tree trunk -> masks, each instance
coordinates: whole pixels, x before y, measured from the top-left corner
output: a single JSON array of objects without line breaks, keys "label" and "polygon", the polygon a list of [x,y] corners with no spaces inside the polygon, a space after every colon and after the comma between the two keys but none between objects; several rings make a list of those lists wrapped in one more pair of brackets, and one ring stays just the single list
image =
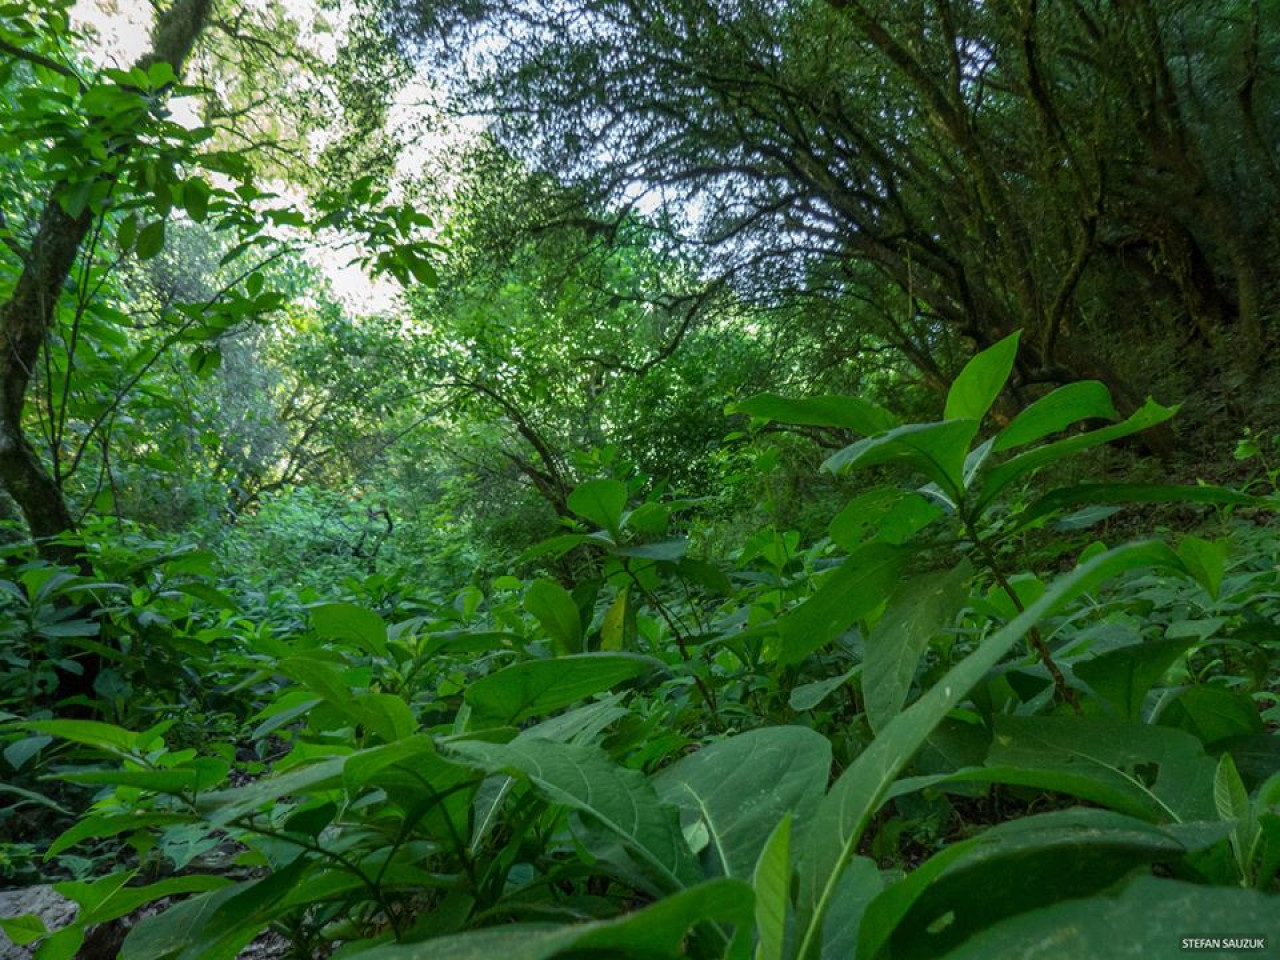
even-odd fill
[{"label": "tree trunk", "polygon": [[10,497],[16,502],[42,555],[61,563],[75,563],[75,553],[49,539],[73,529],[72,518],[61,491],[22,430],[22,418],[28,386],[56,313],[57,302],[93,218],[87,211],[75,219],[67,215],[52,196],[47,202],[23,270],[9,300],[0,309],[0,479]]},{"label": "tree trunk", "polygon": [[[55,184],[49,193],[19,277],[8,300],[0,305],[0,483],[20,510],[38,550],[46,559],[89,572],[77,548],[59,538],[74,530],[74,521],[62,490],[23,431],[23,414],[30,382],[57,317],[58,302],[73,271],[82,244],[93,223],[94,215],[87,209],[73,218],[57,200],[62,184]],[[158,17],[153,37],[153,49],[135,64],[145,72],[155,63],[166,62],[179,74],[208,18],[214,0],[177,0]],[[94,682],[102,666],[98,654],[93,653],[80,661],[81,672],[58,674],[61,695],[86,703],[94,696]],[[82,704],[71,709],[73,715],[87,712]]]},{"label": "tree trunk", "polygon": [[[54,539],[75,527],[63,493],[23,431],[23,413],[30,381],[55,320],[58,303],[94,217],[87,209],[75,218],[66,213],[56,199],[62,184],[55,184],[47,200],[20,275],[10,298],[0,306],[0,481],[17,504],[42,555],[61,563],[76,563],[75,549],[58,543]],[[213,0],[176,0],[157,20],[152,49],[136,63],[144,72],[155,63],[166,62],[179,74],[209,16]]]}]

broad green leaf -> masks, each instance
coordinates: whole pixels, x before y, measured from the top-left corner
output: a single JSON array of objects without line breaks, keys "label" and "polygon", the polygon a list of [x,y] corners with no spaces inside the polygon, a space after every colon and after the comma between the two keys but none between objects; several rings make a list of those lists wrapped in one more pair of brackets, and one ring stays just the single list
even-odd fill
[{"label": "broad green leaf", "polygon": [[831,746],[827,738],[806,727],[780,726],[760,729],[709,744],[664,769],[652,781],[660,799],[678,808],[686,835],[693,824],[702,822],[710,839],[702,858],[708,874],[749,878],[771,829],[788,813],[804,826],[825,791],[830,774]]},{"label": "broad green leaf", "polygon": [[814,594],[779,620],[781,644],[778,660],[783,665],[798,663],[811,653],[833,641],[857,622],[867,618],[884,603],[911,555],[908,548],[873,542],[852,554],[843,564],[825,578]]},{"label": "broad green leaf", "polygon": [[148,85],[154,90],[175,81],[176,77],[173,66],[166,62],[156,62],[149,67],[146,74]]},{"label": "broad green leaf", "polygon": [[240,818],[254,813],[283,797],[307,794],[313,795],[330,790],[340,790],[343,785],[343,768],[349,756],[336,756],[307,766],[295,768],[239,787],[202,795],[197,802],[197,809],[211,824],[226,825]]},{"label": "broad green leaf", "polygon": [[[54,884],[54,890],[81,905],[81,910],[76,919],[87,926],[110,922],[133,912],[144,905],[166,898],[189,893],[198,893],[217,890],[229,885],[231,881],[223,877],[207,874],[193,874],[185,876],[171,877],[149,885],[139,886],[113,885],[103,896],[91,888],[96,884],[73,882]],[[123,874],[126,881],[132,874]]]},{"label": "broad green leaf", "polygon": [[165,240],[165,220],[157,220],[144,226],[138,233],[135,249],[135,253],[139,260],[146,260],[154,257],[162,250]]},{"label": "broad green leaf", "polygon": [[140,810],[131,810],[122,813],[106,814],[94,814],[83,818],[58,836],[45,853],[46,861],[70,848],[83,840],[106,838],[155,826],[169,826],[193,822],[193,816],[176,813],[150,813]]},{"label": "broad green leaf", "polygon": [[313,629],[321,638],[350,642],[370,653],[384,658],[387,654],[387,628],[381,617],[371,610],[351,603],[336,602],[318,605],[310,609],[310,616]]},{"label": "broad green leaf", "polygon": [[1219,817],[1224,821],[1231,822],[1231,846],[1242,876],[1248,878],[1257,829],[1252,813],[1252,808],[1247,791],[1230,753],[1223,753],[1216,768],[1214,780],[1214,803]]},{"label": "broad green leaf", "polygon": [[666,504],[655,502],[647,502],[641,504],[626,514],[623,520],[623,525],[629,530],[644,534],[657,535],[665,535],[668,529],[672,508]]},{"label": "broad green leaf", "polygon": [[273,703],[256,715],[254,719],[262,719],[249,736],[254,740],[262,739],[271,732],[307,714],[314,707],[324,702],[322,698],[316,697],[308,690],[292,690],[279,695]]},{"label": "broad green leaf", "polygon": [[281,901],[301,880],[306,868],[306,858],[300,857],[288,865],[257,880],[243,881],[181,902],[160,914],[145,918],[130,929],[119,954],[121,960],[231,960],[275,918]]},{"label": "broad green leaf", "polygon": [[1021,331],[1014,333],[974,356],[955,379],[948,393],[944,414],[945,420],[969,420],[980,421],[990,409],[1009,378],[1016,357]]},{"label": "broad green leaf", "polygon": [[7,745],[3,751],[3,756],[6,762],[15,770],[20,770],[32,757],[37,755],[46,746],[54,740],[51,736],[43,735],[22,738]]},{"label": "broad green leaf", "polygon": [[979,424],[976,419],[961,419],[930,423],[910,424],[854,443],[828,458],[822,468],[836,474],[858,467],[867,467],[896,462],[904,463],[937,484],[953,501],[959,498],[964,487],[964,466],[970,445],[976,435]]},{"label": "broad green leaf", "polygon": [[1148,692],[1196,641],[1194,637],[1169,638],[1165,637],[1114,648],[1072,665],[1071,671],[1105,700],[1120,717],[1135,720],[1140,719],[1145,698]]},{"label": "broad green leaf", "polygon": [[836,690],[842,687],[854,677],[862,673],[863,664],[857,664],[843,674],[821,680],[799,685],[792,689],[788,698],[788,705],[793,711],[804,711],[814,709]]},{"label": "broad green leaf", "polygon": [[183,184],[183,205],[190,216],[198,223],[203,223],[208,215],[208,208],[211,191],[209,185],[203,180],[197,177],[189,179]]},{"label": "broad green leaf", "polygon": [[355,723],[361,722],[361,714],[357,706],[355,696],[342,668],[336,664],[310,656],[295,656],[281,661],[276,665],[279,672],[303,685],[315,693]]},{"label": "broad green leaf", "polygon": [[1263,812],[1258,815],[1257,823],[1260,840],[1260,846],[1253,879],[1256,887],[1260,889],[1266,889],[1280,871],[1280,815],[1270,812]]},{"label": "broad green leaf", "polygon": [[863,856],[854,856],[842,873],[836,885],[822,931],[821,960],[847,960],[856,954],[858,936],[865,910],[883,888],[881,872],[875,861]]},{"label": "broad green leaf", "polygon": [[1181,502],[1244,506],[1268,506],[1268,501],[1225,488],[1212,486],[1187,486],[1144,484],[1085,484],[1056,489],[1037,499],[1015,517],[1013,530],[1020,529],[1070,506],[1081,504],[1126,503],[1174,503]]},{"label": "broad green leaf", "polygon": [[911,579],[898,588],[890,598],[885,612],[867,637],[863,669],[863,694],[868,721],[874,732],[882,729],[905,704],[920,660],[931,638],[954,621],[968,597],[967,584],[973,573],[972,566],[966,559],[947,572],[936,572]]},{"label": "broad green leaf", "polygon": [[745,414],[759,420],[813,426],[843,428],[862,435],[874,435],[899,426],[895,417],[879,406],[854,397],[830,395],[810,398],[790,399],[772,394],[762,394],[730,406],[725,410],[729,414]]},{"label": "broad green leaf", "polygon": [[1054,582],[1044,595],[1016,618],[989,637],[903,713],[894,718],[839,778],[817,809],[801,859],[799,905],[799,960],[811,960],[819,955],[823,926],[842,872],[853,855],[866,827],[895,779],[937,725],[1039,620],[1109,577],[1124,571],[1152,565],[1180,568],[1177,558],[1162,544],[1144,541],[1107,551]]},{"label": "broad green leaf", "polygon": [[1000,452],[1037,441],[1086,419],[1120,419],[1113,405],[1110,391],[1099,381],[1080,381],[1059,388],[1026,407],[995,439],[994,452]]},{"label": "broad green leaf", "polygon": [[92,178],[83,180],[78,183],[69,184],[59,193],[58,198],[59,203],[70,217],[77,218],[83,214],[90,201],[94,186],[94,182]]},{"label": "broad green leaf", "polygon": [[1208,541],[1196,536],[1186,536],[1178,546],[1178,554],[1188,571],[1206,590],[1214,601],[1218,599],[1225,568],[1229,545],[1224,541]]},{"label": "broad green leaf", "polygon": [[1021,960],[1061,960],[1065,957],[1096,958],[1115,957],[1119,946],[1128,957],[1157,959],[1176,955],[1183,938],[1235,937],[1262,937],[1273,943],[1280,939],[1280,915],[1273,898],[1252,890],[1205,886],[1141,875],[1115,897],[1099,896],[1065,902],[1010,918],[976,934],[955,950],[947,954],[945,960],[991,960],[995,958],[1017,958]]},{"label": "broad green leaf", "polygon": [[1178,407],[1164,407],[1149,398],[1145,405],[1123,422],[1040,446],[1012,458],[989,470],[984,479],[976,506],[980,509],[988,505],[1014,481],[1030,475],[1047,465],[1079,453],[1141,431],[1166,421],[1177,413]]},{"label": "broad green leaf", "polygon": [[660,801],[657,793],[641,772],[620,767],[600,748],[535,740],[518,740],[505,744],[459,741],[449,747],[466,761],[490,773],[505,773],[526,778],[549,802],[575,810],[588,817],[615,836],[644,867],[657,888],[670,893],[695,882],[699,874],[696,861],[685,840],[675,808]]},{"label": "broad green leaf", "polygon": [[752,884],[755,894],[755,922],[758,940],[754,960],[784,960],[784,951],[787,920],[790,911],[792,878],[790,844],[792,814],[789,810],[778,823],[765,842],[752,874]]},{"label": "broad green leaf", "polygon": [[100,631],[100,626],[92,621],[80,620],[73,620],[56,623],[38,625],[35,632],[44,637],[55,638],[96,636]]},{"label": "broad green leaf", "polygon": [[1164,702],[1155,720],[1160,725],[1179,729],[1191,734],[1208,748],[1217,749],[1219,745],[1232,739],[1263,733],[1265,729],[1254,702],[1248,694],[1218,686],[1197,685],[1183,689]]},{"label": "broad green leaf", "polygon": [[1213,819],[1212,790],[1214,763],[1196,739],[1180,731],[1100,717],[996,716],[993,741],[984,766],[938,777],[903,782],[899,787],[917,789],[931,780],[935,783],[984,782],[1037,787],[1078,797],[1140,819],[1165,823]]},{"label": "broad green leaf", "polygon": [[[724,923],[746,931],[752,919],[752,889],[742,881],[722,877],[678,892],[647,907],[613,920],[571,925],[535,924],[509,924],[413,943],[391,943],[344,955],[349,960],[551,960],[558,957],[607,957],[622,960],[666,960],[685,955],[684,948],[692,930],[700,924]],[[749,939],[737,936],[729,951],[717,953],[729,960],[747,960]]]},{"label": "broad green leaf", "polygon": [[1115,506],[1096,505],[1077,510],[1055,522],[1053,529],[1057,531],[1068,531],[1072,532],[1088,530],[1105,521],[1109,518],[1122,511],[1123,507]]},{"label": "broad green leaf", "polygon": [[386,693],[378,693],[368,692],[355,697],[354,705],[363,726],[375,733],[385,742],[390,743],[409,736],[417,730],[417,721],[411,709],[400,696]]},{"label": "broad green leaf", "polygon": [[658,542],[625,546],[616,548],[611,552],[618,556],[622,556],[673,562],[680,560],[688,552],[689,542],[683,538]]},{"label": "broad green leaf", "polygon": [[[1275,777],[1280,769],[1280,738],[1270,733],[1263,732],[1247,734],[1222,741],[1213,749],[1230,753],[1240,775],[1247,785],[1263,784],[1270,778]],[[1280,795],[1270,802],[1280,808]]]},{"label": "broad green leaf", "polygon": [[119,249],[127,253],[133,249],[138,229],[138,221],[135,213],[129,213],[121,222],[117,232],[116,241]]},{"label": "broad green leaf", "polygon": [[618,534],[622,515],[626,507],[627,497],[626,485],[620,481],[611,479],[603,479],[585,482],[571,492],[566,503],[572,512],[594,524],[599,528],[607,531],[616,538]]},{"label": "broad green leaf", "polygon": [[551,640],[556,653],[561,656],[580,653],[583,649],[583,627],[579,610],[570,593],[563,587],[553,581],[541,579],[529,584],[524,599],[524,607],[541,625]]},{"label": "broad green leaf", "polygon": [[24,946],[32,943],[47,935],[49,931],[44,922],[37,914],[25,914],[9,918],[0,918],[0,928],[13,943],[19,946]]},{"label": "broad green leaf", "polygon": [[852,553],[870,539],[901,545],[944,513],[941,507],[918,494],[889,487],[878,487],[856,497],[832,520],[829,530],[832,540],[845,550]]},{"label": "broad green leaf", "polygon": [[434,742],[428,735],[416,734],[381,746],[361,751],[345,758],[342,771],[343,784],[348,793],[356,796],[382,769],[399,764],[406,764],[415,769],[421,770],[425,766],[431,766],[438,757]]},{"label": "broad green leaf", "polygon": [[967,451],[963,471],[963,489],[968,490],[971,486],[974,478],[984,467],[993,452],[994,437]]},{"label": "broad green leaf", "polygon": [[601,650],[606,652],[623,650],[627,645],[628,632],[627,628],[628,620],[629,587],[623,587],[605,613],[601,627]]},{"label": "broad green leaf", "polygon": [[1228,619],[1224,617],[1196,617],[1195,619],[1175,620],[1165,628],[1165,636],[1172,639],[1179,639],[1190,638],[1197,642],[1202,643],[1217,635],[1228,624]]},{"label": "broad green leaf", "polygon": [[338,805],[327,799],[325,803],[307,804],[299,806],[283,821],[282,832],[292,833],[315,840],[333,820],[334,814],[338,812]]},{"label": "broad green leaf", "polygon": [[972,838],[953,843],[878,896],[864,913],[857,956],[874,958],[884,949],[897,960],[923,960],[941,956],[972,935],[1008,917],[1065,899],[1088,896],[1110,886],[1144,864],[1175,860],[1185,852],[1182,843],[1160,828],[1109,811],[1078,809],[1027,817],[993,827]]},{"label": "broad green leaf", "polygon": [[10,809],[15,810],[24,803],[28,803],[48,808],[64,816],[70,816],[74,815],[72,811],[43,794],[10,784],[0,783],[0,793],[7,794],[20,799],[10,802]]},{"label": "broad green leaf", "polygon": [[726,572],[714,564],[691,557],[683,557],[676,567],[676,572],[686,580],[701,587],[709,593],[718,596],[730,596],[733,592],[733,585]]},{"label": "broad green leaf", "polygon": [[661,666],[657,660],[632,654],[610,652],[572,655],[549,660],[527,661],[511,665],[473,682],[466,691],[465,698],[476,714],[501,723],[517,723],[526,718],[562,708]]},{"label": "broad green leaf", "polygon": [[[349,755],[343,767],[342,784],[349,803],[372,789],[373,795],[382,794],[406,811],[427,811],[416,827],[418,834],[456,846],[466,834],[474,787],[478,787],[480,779],[470,767],[454,758],[441,755],[430,737],[418,734],[398,741]],[[483,735],[498,739],[510,737],[510,730],[491,730]],[[342,797],[334,796],[332,800],[341,804]]]},{"label": "broad green leaf", "polygon": [[70,960],[77,956],[85,939],[86,928],[78,923],[63,927],[51,934],[41,942],[35,952],[34,960]]},{"label": "broad green leaf", "polygon": [[629,696],[625,691],[597,699],[526,727],[520,731],[519,737],[577,743],[596,743],[600,734],[612,723],[628,714],[628,710],[620,704]]},{"label": "broad green leaf", "polygon": [[215,786],[225,778],[231,767],[226,761],[216,758],[201,758],[178,766],[160,769],[115,769],[88,771],[75,771],[59,774],[58,778],[69,782],[92,785],[128,786],[159,793],[182,795],[200,792]]},{"label": "broad green leaf", "polygon": [[[609,725],[628,714],[627,708],[619,706],[626,694],[615,694],[580,707],[570,710],[526,728],[518,734],[517,739],[540,739],[584,745],[595,743]],[[470,849],[473,853],[497,824],[502,805],[515,783],[514,777],[489,777],[477,792],[470,844]]]},{"label": "broad green leaf", "polygon": [[487,653],[505,648],[521,649],[524,645],[524,638],[517,634],[500,632],[478,631],[449,631],[444,633],[422,638],[416,654],[423,658],[432,657],[444,652],[456,655]]},{"label": "broad green leaf", "polygon": [[549,538],[534,545],[526,550],[516,558],[515,563],[520,564],[526,564],[533,560],[546,556],[556,559],[581,545],[592,541],[587,535],[576,533],[566,533]]},{"label": "broad green leaf", "polygon": [[81,911],[92,914],[122,890],[128,882],[136,876],[137,870],[123,870],[85,881],[65,881],[54,885],[54,891],[77,903]]},{"label": "broad green leaf", "polygon": [[96,721],[84,720],[55,719],[39,721],[25,721],[18,725],[27,730],[70,741],[116,754],[133,752],[139,748],[139,735],[117,726]]}]

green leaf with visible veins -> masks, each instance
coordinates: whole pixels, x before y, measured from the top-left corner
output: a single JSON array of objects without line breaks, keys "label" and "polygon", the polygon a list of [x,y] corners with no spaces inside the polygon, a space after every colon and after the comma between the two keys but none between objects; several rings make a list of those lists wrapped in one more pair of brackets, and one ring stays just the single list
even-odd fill
[{"label": "green leaf with visible veins", "polygon": [[622,514],[626,507],[627,497],[626,486],[620,481],[609,479],[589,481],[578,486],[569,495],[567,505],[572,512],[592,522],[598,527],[607,531],[616,537],[618,533]]},{"label": "green leaf with visible veins", "polygon": [[1115,957],[1120,944],[1125,956],[1158,960],[1175,954],[1182,937],[1246,936],[1266,938],[1271,945],[1280,940],[1280,916],[1274,898],[1252,890],[1209,886],[1140,875],[1118,895],[1076,899],[1013,917],[982,931],[945,956],[945,960],[991,960],[995,958],[1016,958],[1020,960],[1059,960],[1066,957]]},{"label": "green leaf with visible veins", "polygon": [[790,844],[791,813],[787,812],[776,826],[766,841],[753,871],[752,882],[755,893],[755,920],[758,939],[755,960],[783,960],[787,919],[790,911],[792,878]]},{"label": "green leaf with visible veins", "polygon": [[623,682],[663,666],[660,661],[643,656],[619,652],[602,652],[561,657],[551,660],[534,660],[513,664],[477,680],[466,689],[465,699],[478,717],[497,724],[513,724],[533,716],[562,708],[592,695],[612,688]]},{"label": "green leaf with visible veins", "polygon": [[1086,419],[1118,419],[1109,390],[1099,381],[1081,381],[1060,387],[1022,410],[995,438],[994,451],[1000,452],[1036,441]]},{"label": "green leaf with visible veins", "polygon": [[390,943],[347,954],[348,960],[552,960],[560,956],[611,958],[622,960],[665,960],[686,955],[684,951],[691,930],[701,923],[730,923],[740,932],[728,949],[717,952],[727,960],[747,960],[752,904],[752,889],[743,881],[721,878],[678,892],[645,908],[612,920],[568,925],[523,923],[502,925],[414,943]]},{"label": "green leaf with visible veins", "polygon": [[1088,896],[1110,886],[1145,864],[1176,861],[1186,850],[1172,834],[1158,827],[1105,810],[1073,809],[1022,818],[992,827],[974,837],[951,844],[876,898],[865,912],[857,956],[876,957],[884,947],[895,960],[922,960],[941,956],[972,935],[1014,915],[1069,898]]},{"label": "green leaf with visible veins", "polygon": [[824,579],[816,591],[804,602],[783,616],[778,624],[782,644],[778,659],[783,666],[798,663],[811,653],[833,641],[857,622],[870,616],[884,603],[912,553],[909,548],[873,542],[855,552],[838,568]]},{"label": "green leaf with visible veins", "polygon": [[450,743],[450,749],[471,764],[492,773],[506,773],[526,778],[549,802],[573,809],[597,822],[616,837],[643,864],[661,889],[672,892],[699,880],[699,870],[681,830],[676,809],[662,801],[641,772],[620,767],[601,748],[534,740],[517,740],[505,745],[467,741]]},{"label": "green leaf with visible veins", "polygon": [[552,641],[552,645],[557,654],[564,656],[583,652],[583,626],[578,608],[569,592],[559,584],[549,580],[537,580],[530,584],[524,598],[524,608],[536,618]]},{"label": "green leaf with visible veins", "polygon": [[351,642],[370,653],[380,656],[387,656],[387,627],[381,617],[373,611],[352,603],[336,602],[322,604],[311,608],[310,615],[313,628],[319,637]]},{"label": "green leaf with visible veins", "polygon": [[948,393],[944,415],[947,420],[968,419],[980,421],[994,403],[1009,377],[1016,357],[1021,332],[1015,332],[972,358],[957,376]]},{"label": "green leaf with visible veins", "polygon": [[933,636],[952,623],[968,597],[967,583],[973,572],[972,566],[966,559],[949,571],[926,574],[907,581],[891,597],[886,611],[867,637],[862,686],[868,721],[874,732],[882,729],[901,709],[905,703],[920,660]]},{"label": "green leaf with visible veins", "polygon": [[1072,672],[1109,703],[1119,717],[1136,720],[1140,718],[1146,695],[1151,688],[1187,650],[1197,642],[1194,636],[1151,639],[1110,649],[1072,665]]},{"label": "green leaf with visible veins", "polygon": [[910,424],[854,443],[828,458],[822,469],[839,474],[857,467],[862,468],[895,462],[905,463],[937,484],[953,501],[959,498],[965,486],[964,467],[969,448],[978,431],[979,423],[977,419],[961,419],[938,422]]},{"label": "green leaf with visible veins", "polygon": [[996,716],[994,737],[985,765],[935,777],[922,777],[900,782],[893,793],[941,784],[968,782],[995,783],[1035,787],[1077,797],[1144,820],[1167,823],[1212,819],[1213,761],[1194,737],[1180,730],[1101,717]]},{"label": "green leaf with visible veins", "polygon": [[848,768],[824,798],[810,828],[800,864],[799,923],[799,960],[816,960],[820,952],[823,925],[844,871],[868,824],[897,776],[936,726],[1039,620],[1109,577],[1126,570],[1153,565],[1182,570],[1176,556],[1163,543],[1143,542],[1124,546],[1105,552],[1060,578],[1034,603],[955,666],[913,705],[893,719]]},{"label": "green leaf with visible veins", "polygon": [[653,784],[661,799],[679,808],[684,830],[701,820],[710,838],[704,861],[714,874],[749,878],[770,831],[784,815],[792,815],[802,825],[806,823],[824,793],[830,776],[831,746],[827,738],[806,727],[778,726],[748,732],[708,745],[677,761],[654,777]]},{"label": "green leaf with visible veins", "polygon": [[745,414],[757,419],[809,426],[844,428],[858,434],[874,435],[898,426],[896,418],[883,408],[856,397],[829,395],[809,398],[791,399],[772,394],[762,394],[729,406],[726,411],[729,415]]}]

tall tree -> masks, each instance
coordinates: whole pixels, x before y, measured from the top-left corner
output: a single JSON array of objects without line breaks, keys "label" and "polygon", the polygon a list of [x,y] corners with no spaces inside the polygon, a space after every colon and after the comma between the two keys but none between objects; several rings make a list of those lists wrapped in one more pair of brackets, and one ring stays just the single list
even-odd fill
[{"label": "tall tree", "polygon": [[[151,49],[134,65],[143,81],[157,81],[149,92],[147,113],[137,115],[133,130],[121,130],[116,116],[93,117],[77,132],[77,141],[54,144],[45,160],[53,182],[29,243],[18,253],[22,266],[15,285],[0,308],[0,480],[19,506],[34,538],[49,556],[67,561],[74,558],[49,539],[73,529],[73,520],[65,499],[24,431],[23,419],[29,388],[81,250],[94,225],[104,214],[124,163],[144,132],[146,123],[161,110],[167,89],[180,73],[209,18],[213,0],[175,0],[158,16]],[[4,53],[27,62],[33,69],[62,77],[84,98],[96,88],[84,85],[73,65],[34,48],[3,41]],[[47,14],[55,28],[65,29],[65,11],[56,8]],[[68,165],[69,153],[78,149],[85,152],[72,158],[76,166]]]},{"label": "tall tree", "polygon": [[616,444],[646,475],[683,481],[695,475],[724,431],[717,414],[761,369],[761,349],[746,331],[747,317],[722,284],[700,277],[696,262],[673,251],[661,227],[636,214],[613,219],[603,216],[546,176],[530,174],[502,150],[477,149],[473,182],[455,201],[450,254],[440,289],[412,294],[412,333],[421,390],[448,404],[444,417],[479,436],[483,451],[471,452],[491,473],[516,472],[559,516],[568,513],[567,495],[582,478],[572,464],[575,453]]},{"label": "tall tree", "polygon": [[772,300],[794,289],[868,302],[860,321],[915,362],[924,378],[942,389],[951,371],[937,368],[944,328],[984,346],[1017,327],[1026,330],[1019,364],[1023,383],[1097,376],[1134,401],[1151,385],[1151,356],[1115,367],[1108,342],[1156,339],[1163,351],[1177,351],[1188,339],[1207,342],[1198,359],[1226,385],[1254,375],[1272,339],[1278,261],[1272,224],[1278,209],[1276,88],[1280,58],[1280,9],[1252,2],[973,3],[968,0],[812,0],[798,4],[677,0],[414,4],[404,6],[420,34],[448,36],[471,80],[458,88],[467,109],[488,111],[512,148],[615,205],[660,204],[690,239],[717,251],[719,270],[759,297]]}]

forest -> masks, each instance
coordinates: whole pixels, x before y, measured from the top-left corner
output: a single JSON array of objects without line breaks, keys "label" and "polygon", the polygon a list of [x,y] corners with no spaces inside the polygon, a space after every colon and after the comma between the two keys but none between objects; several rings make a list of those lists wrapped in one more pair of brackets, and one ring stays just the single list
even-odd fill
[{"label": "forest", "polygon": [[1265,957],[1280,943],[1280,0],[0,0],[0,960],[931,960]]}]

